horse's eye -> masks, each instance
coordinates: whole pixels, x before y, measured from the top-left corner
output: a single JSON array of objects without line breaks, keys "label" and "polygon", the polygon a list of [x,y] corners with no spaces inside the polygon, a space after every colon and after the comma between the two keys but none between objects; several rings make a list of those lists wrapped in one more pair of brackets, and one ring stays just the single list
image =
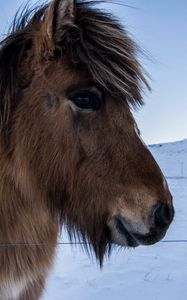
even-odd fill
[{"label": "horse's eye", "polygon": [[101,93],[98,91],[86,90],[82,90],[84,91],[80,91],[76,92],[69,96],[69,98],[78,108],[90,110],[99,110],[102,104],[102,93]]}]

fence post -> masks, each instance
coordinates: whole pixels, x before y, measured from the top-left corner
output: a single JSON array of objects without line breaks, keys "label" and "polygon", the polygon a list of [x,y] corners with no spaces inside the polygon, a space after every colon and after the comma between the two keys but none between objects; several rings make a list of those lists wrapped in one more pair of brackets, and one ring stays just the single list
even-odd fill
[{"label": "fence post", "polygon": [[181,162],[181,176],[183,179],[184,175],[184,164],[185,163]]}]

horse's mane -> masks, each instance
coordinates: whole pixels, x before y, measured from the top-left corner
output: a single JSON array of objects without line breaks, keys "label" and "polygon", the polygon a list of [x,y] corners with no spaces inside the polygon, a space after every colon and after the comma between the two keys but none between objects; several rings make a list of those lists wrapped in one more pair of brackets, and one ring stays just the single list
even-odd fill
[{"label": "horse's mane", "polygon": [[[78,66],[77,69],[85,71],[90,74],[95,81],[114,96],[122,98],[128,103],[132,105],[137,105],[143,103],[141,94],[142,86],[148,86],[142,68],[137,59],[138,48],[134,42],[129,38],[126,32],[118,22],[114,19],[112,15],[91,6],[99,1],[87,1],[75,0],[76,7],[75,26],[70,30],[66,30],[62,40],[60,42],[61,49],[60,53],[65,56],[72,67]],[[46,9],[50,6],[45,4],[39,7],[31,8],[27,7],[17,13],[12,24],[12,26],[6,38],[0,42],[0,125],[6,123],[12,107],[16,105],[15,101],[17,93],[20,88],[20,82],[18,85],[18,66],[25,56],[26,52],[33,47],[33,38],[37,28],[44,22]],[[57,57],[60,54],[56,53]]]},{"label": "horse's mane", "polygon": [[15,16],[11,26],[7,34],[7,37],[0,42],[0,127],[7,123],[10,112],[10,109],[13,104],[12,102],[16,96],[17,84],[18,65],[22,60],[27,50],[32,47],[32,34],[31,36],[32,28],[32,24],[38,20],[42,17],[48,5],[44,5],[42,6],[29,9],[28,7],[24,7],[22,10],[18,10]]}]

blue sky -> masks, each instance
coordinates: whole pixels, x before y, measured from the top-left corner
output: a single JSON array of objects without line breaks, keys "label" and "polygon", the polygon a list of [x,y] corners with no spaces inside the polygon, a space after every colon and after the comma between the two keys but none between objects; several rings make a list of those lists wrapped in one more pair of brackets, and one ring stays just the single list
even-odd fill
[{"label": "blue sky", "polygon": [[[187,0],[178,0],[129,0],[121,2],[134,7],[130,8],[114,4],[106,4],[105,7],[116,15],[123,23],[127,29],[149,57],[150,58],[142,59],[142,64],[151,76],[151,81],[152,93],[146,93],[145,98],[146,105],[137,112],[135,116],[142,134],[142,136],[146,143],[154,143],[172,141],[187,138]],[[8,27],[17,8],[25,1],[19,0],[0,0],[0,31],[1,37]],[[34,0],[30,3],[36,3]]]}]

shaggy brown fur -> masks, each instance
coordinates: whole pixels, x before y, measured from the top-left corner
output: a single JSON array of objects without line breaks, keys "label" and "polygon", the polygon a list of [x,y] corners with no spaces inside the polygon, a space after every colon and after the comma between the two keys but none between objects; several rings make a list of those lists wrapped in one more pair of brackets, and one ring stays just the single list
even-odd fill
[{"label": "shaggy brown fur", "polygon": [[[0,299],[37,300],[42,292],[46,275],[53,261],[58,232],[64,223],[67,227],[71,238],[77,237],[93,248],[97,258],[102,262],[104,254],[113,242],[109,226],[110,220],[121,213],[134,222],[148,224],[151,210],[158,201],[165,203],[172,209],[171,197],[159,168],[147,149],[141,142],[130,108],[135,105],[142,104],[141,90],[143,85],[148,86],[136,56],[137,47],[121,26],[112,16],[92,7],[93,1],[56,0],[49,4],[33,10],[27,11],[15,20],[12,31],[0,44],[0,209],[0,244],[35,243],[31,246],[27,245],[2,248],[0,258]],[[76,89],[90,90],[94,87],[102,94],[103,102],[100,111],[85,111],[77,108],[68,96]],[[19,295],[13,297],[13,285],[21,286]],[[49,243],[48,247],[41,246],[42,243]]]},{"label": "shaggy brown fur", "polygon": [[[44,45],[48,43],[45,35],[43,38],[43,44],[37,45],[42,56],[40,58],[44,61],[49,59],[49,55],[54,56],[57,60],[62,54],[66,63],[70,64],[72,69],[77,69],[90,74],[93,80],[114,96],[119,97],[134,105],[138,104],[142,104],[141,88],[143,84],[148,85],[143,74],[142,68],[136,58],[138,50],[136,44],[127,35],[127,34],[120,24],[110,15],[89,7],[93,4],[92,0],[88,2],[84,1],[76,1],[75,20],[74,24],[64,24],[63,28],[56,29],[54,23],[52,31],[57,32],[54,38],[56,42],[54,49],[49,49]],[[36,33],[38,28],[44,23],[44,16],[48,6],[44,6],[39,9],[27,10],[20,19],[16,17],[12,27],[11,33],[6,39],[1,42],[0,63],[1,72],[0,76],[1,98],[1,119],[6,120],[9,114],[9,110],[12,103],[11,99],[17,99],[15,93],[20,86],[20,79],[23,87],[30,82],[30,78],[25,78],[25,74],[19,76],[18,72],[18,67],[28,51],[34,45],[33,37]],[[19,83],[15,91],[15,82]],[[47,53],[52,51],[56,53]],[[58,10],[57,6],[54,10]],[[45,48],[40,49],[40,46]]]}]

